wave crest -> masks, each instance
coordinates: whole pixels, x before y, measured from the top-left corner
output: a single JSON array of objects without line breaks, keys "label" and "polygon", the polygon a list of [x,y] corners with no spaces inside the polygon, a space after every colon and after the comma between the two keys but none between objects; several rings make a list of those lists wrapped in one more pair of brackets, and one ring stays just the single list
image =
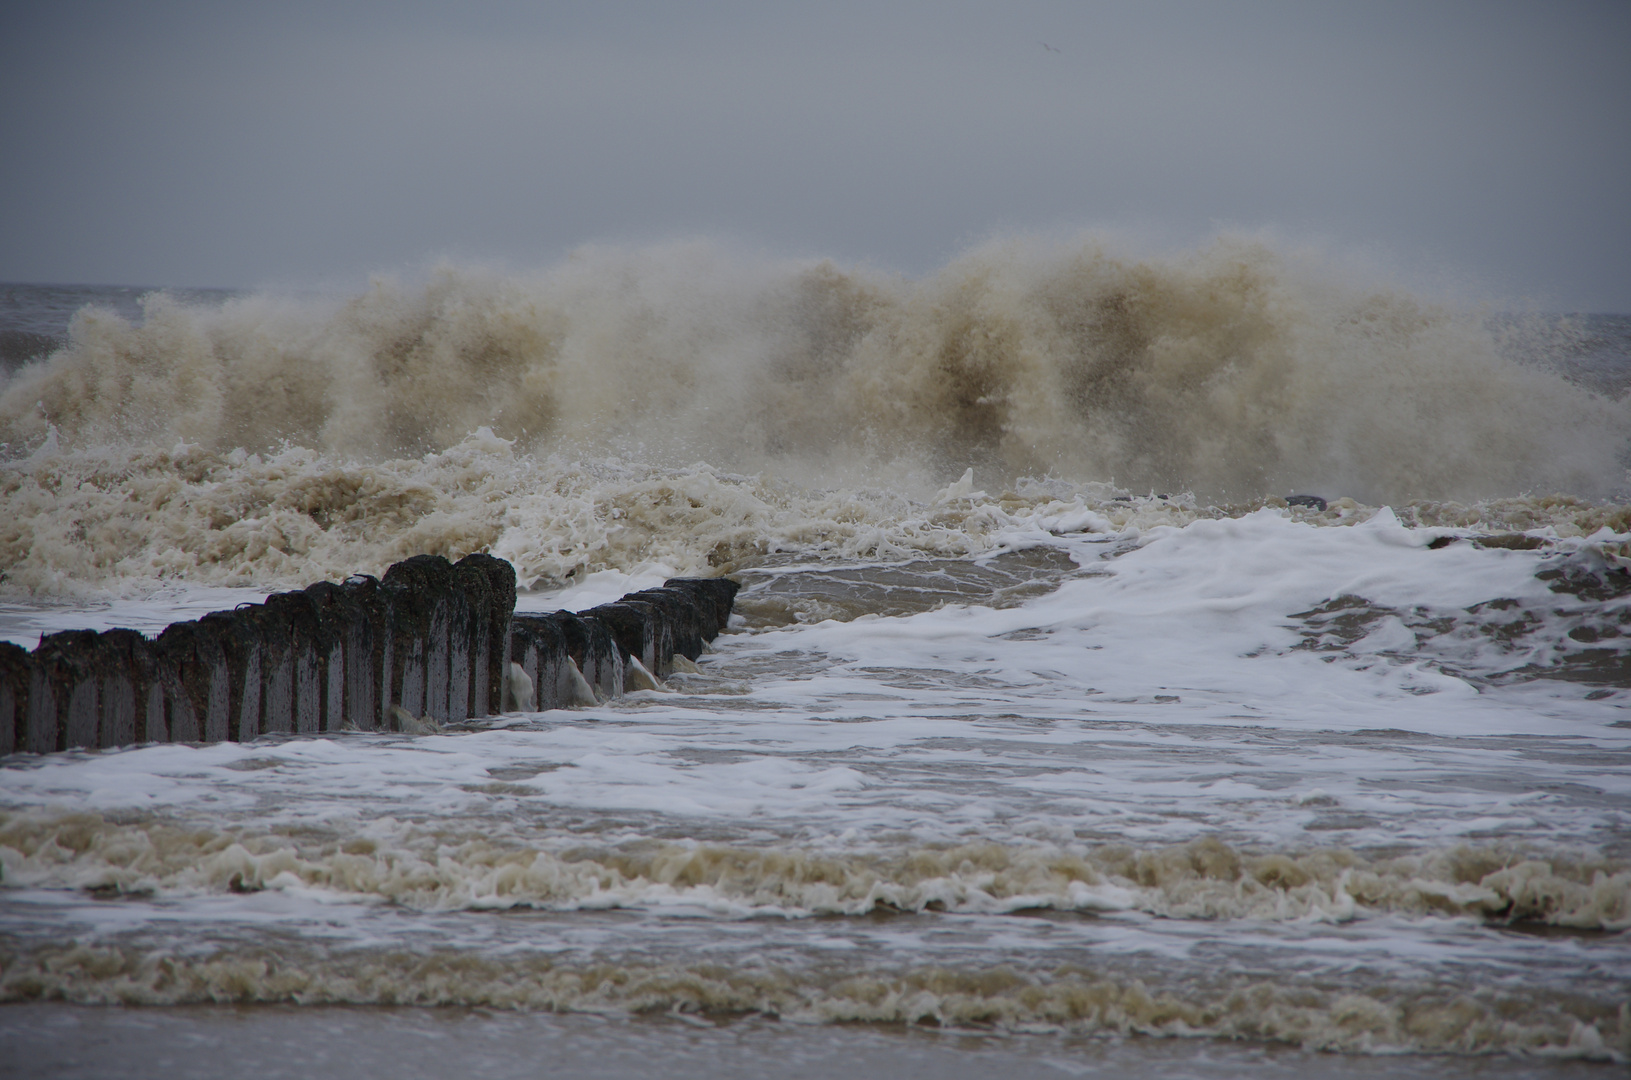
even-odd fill
[{"label": "wave crest", "polygon": [[724,915],[862,915],[875,910],[1005,912],[1039,908],[1079,911],[1136,910],[1167,917],[1348,920],[1370,912],[1434,913],[1533,922],[1581,930],[1631,929],[1631,868],[1599,859],[1469,847],[1378,858],[1339,848],[1281,852],[1245,852],[1213,838],[1148,850],[984,844],[869,853],[683,844],[640,845],[627,849],[547,849],[409,828],[340,841],[269,831],[160,823],[119,824],[94,815],[19,813],[0,819],[0,859],[7,884],[131,893],[307,888],[427,910],[533,907],[554,910],[679,906]]},{"label": "wave crest", "polygon": [[1598,497],[1623,484],[1628,409],[1507,357],[1485,324],[1393,290],[1341,284],[1339,273],[1251,241],[1226,238],[1186,255],[1140,259],[1116,254],[1091,237],[1064,247],[1005,241],[973,250],[920,282],[820,263],[755,263],[701,244],[631,251],[588,249],[541,276],[507,276],[445,268],[420,287],[384,281],[348,302],[251,295],[212,308],[151,296],[139,327],[101,310],[80,313],[64,350],[11,379],[0,398],[0,429],[14,449],[56,428],[75,445],[102,443],[266,451],[284,442],[359,461],[443,451],[485,426],[529,454],[608,451],[675,466],[701,459],[720,469],[854,483],[946,478],[971,465],[1002,480],[1044,475],[1240,500],[1301,488],[1378,500],[1485,497],[1545,488]]}]

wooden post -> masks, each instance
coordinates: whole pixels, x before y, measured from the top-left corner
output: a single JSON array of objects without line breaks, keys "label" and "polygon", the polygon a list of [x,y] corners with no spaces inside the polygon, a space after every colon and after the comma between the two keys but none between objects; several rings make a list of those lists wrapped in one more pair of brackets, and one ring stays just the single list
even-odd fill
[{"label": "wooden post", "polygon": [[0,642],[0,756],[21,750],[26,736],[29,707],[29,696],[32,679],[32,662],[28,651],[10,642]]},{"label": "wooden post", "polygon": [[[473,664],[472,715],[482,716],[501,708],[504,682],[510,660],[510,624],[514,612],[516,593],[516,579],[513,566],[506,561],[487,554],[466,555],[455,567],[480,570],[488,581],[488,623],[485,638],[488,650],[485,660],[478,655]],[[478,710],[475,703],[482,699],[486,703]],[[485,670],[485,689],[480,685]]]},{"label": "wooden post", "polygon": [[211,742],[279,734],[396,727],[389,718],[395,705],[445,723],[488,715],[499,707],[511,658],[532,678],[540,710],[623,694],[626,658],[636,658],[655,675],[670,672],[676,652],[693,659],[727,624],[739,585],[726,579],[675,579],[584,613],[514,616],[515,574],[508,562],[480,553],[451,564],[440,556],[418,556],[393,565],[382,580],[363,575],[268,597],[268,601],[170,626],[152,643],[134,630],[70,631],[46,636],[33,653],[0,641],[0,754],[85,747],[115,748],[139,741]]},{"label": "wooden post", "polygon": [[156,644],[161,676],[165,681],[168,718],[167,735],[171,742],[224,742],[229,736],[232,698],[231,670],[220,638],[219,621],[212,626],[201,621],[172,624],[161,634]]}]

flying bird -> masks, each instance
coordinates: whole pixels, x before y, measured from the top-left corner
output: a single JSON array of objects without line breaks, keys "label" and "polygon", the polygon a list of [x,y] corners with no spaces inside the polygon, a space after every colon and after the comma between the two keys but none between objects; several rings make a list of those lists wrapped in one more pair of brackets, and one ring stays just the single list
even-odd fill
[{"label": "flying bird", "polygon": [[1045,42],[1039,42],[1045,50],[1056,53],[1061,51],[1061,50],[1048,44]]}]

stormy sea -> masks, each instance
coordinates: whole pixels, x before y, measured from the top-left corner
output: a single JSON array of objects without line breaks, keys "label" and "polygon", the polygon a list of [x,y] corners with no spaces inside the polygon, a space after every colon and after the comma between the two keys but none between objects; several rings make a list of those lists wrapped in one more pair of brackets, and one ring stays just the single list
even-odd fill
[{"label": "stormy sea", "polygon": [[1090,235],[1067,242],[991,241],[924,276],[743,254],[712,243],[586,248],[536,273],[451,264],[334,293],[0,285],[0,636],[29,648],[61,628],[143,630],[423,554],[492,553],[515,566],[521,611],[581,610],[676,576],[728,576],[742,584],[728,631],[660,686],[578,709],[503,714],[424,735],[353,732],[0,757],[0,1076],[687,1076],[1592,1076],[1617,1074],[1631,1049],[1631,316],[1524,313],[1439,301],[1327,257],[1228,236],[1188,250],[1136,256]]}]

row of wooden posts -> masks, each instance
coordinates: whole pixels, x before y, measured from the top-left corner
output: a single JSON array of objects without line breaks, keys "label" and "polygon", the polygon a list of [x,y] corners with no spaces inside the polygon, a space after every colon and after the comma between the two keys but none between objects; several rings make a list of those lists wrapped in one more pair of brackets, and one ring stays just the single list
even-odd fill
[{"label": "row of wooden posts", "polygon": [[516,616],[516,579],[509,562],[479,553],[452,563],[439,556],[418,556],[392,566],[381,579],[363,575],[270,596],[265,601],[171,625],[153,640],[134,630],[68,631],[46,635],[34,651],[0,641],[0,754],[163,742],[246,741],[262,735],[357,730],[403,730],[405,722],[449,723],[488,716],[511,707],[547,709],[611,697],[645,684],[642,675],[667,675],[677,654],[694,660],[727,623],[738,586],[728,579],[676,579],[588,611]]}]

